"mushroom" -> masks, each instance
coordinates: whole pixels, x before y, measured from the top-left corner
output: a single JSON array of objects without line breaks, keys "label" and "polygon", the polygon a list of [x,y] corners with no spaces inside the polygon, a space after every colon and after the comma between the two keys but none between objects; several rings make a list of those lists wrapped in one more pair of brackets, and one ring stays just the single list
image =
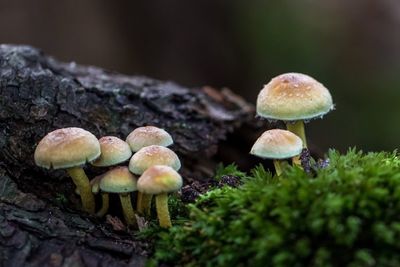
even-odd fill
[{"label": "mushroom", "polygon": [[[132,156],[132,152],[128,144],[124,141],[117,137],[111,136],[105,136],[99,139],[101,152],[101,156],[91,164],[94,166],[101,167],[107,167],[119,164],[128,160]],[[100,210],[96,214],[96,216],[101,217],[105,215],[108,211],[109,203],[108,193],[101,192],[102,200],[102,206]],[[92,192],[97,195],[100,180],[93,183],[92,188]]]},{"label": "mushroom", "polygon": [[277,129],[273,129],[264,132],[257,140],[251,149],[250,154],[263,158],[273,159],[273,161],[277,176],[280,176],[282,172],[281,159],[285,159],[293,157],[298,155],[301,153],[303,145],[301,138],[291,132],[286,130]]},{"label": "mushroom", "polygon": [[168,228],[172,226],[169,213],[168,206],[168,193],[178,191],[182,186],[182,177],[172,168],[168,166],[158,165],[154,165],[146,170],[139,178],[137,186],[139,191],[143,192],[149,195],[156,195],[156,206],[157,214],[160,226],[164,228]]},{"label": "mushroom", "polygon": [[[134,211],[132,207],[130,193],[137,190],[137,178],[129,171],[128,167],[117,167],[112,169],[104,174],[100,181],[99,187],[104,194],[113,193],[119,194],[120,199],[123,212],[125,220],[128,225],[132,225],[136,226],[136,219]],[[107,198],[107,205],[108,203],[108,196]]]},{"label": "mushroom", "polygon": [[95,204],[94,197],[91,191],[89,180],[82,167],[86,162],[91,162],[100,156],[100,145],[97,139],[92,133],[80,128],[71,127],[56,130],[49,133],[40,141],[36,148],[34,155],[35,162],[38,166],[49,169],[66,169],[79,191],[82,202],[83,209],[88,212],[93,214],[95,211]]},{"label": "mushroom", "polygon": [[262,117],[272,120],[278,120],[285,121],[288,130],[296,134],[302,139],[304,148],[307,148],[306,135],[305,137],[304,123],[312,119],[321,118],[327,113],[334,108],[330,92],[320,83],[308,75],[297,73],[286,73],[273,78],[260,92],[257,99],[257,114]]},{"label": "mushroom", "polygon": [[[103,217],[107,212],[109,208],[109,198],[108,193],[101,192],[102,200],[102,206],[100,210],[96,212],[96,216],[99,217]],[[103,175],[98,175],[90,181],[91,190],[94,195],[96,195],[99,193],[100,189],[99,184],[100,186],[100,180],[102,179]],[[80,195],[79,189],[77,188],[76,187],[75,192],[78,195]]]},{"label": "mushroom", "polygon": [[111,136],[105,136],[99,139],[101,154],[99,158],[92,162],[92,166],[102,167],[106,167],[116,165],[128,160],[132,156],[132,152],[129,145],[124,141],[117,137]]},{"label": "mushroom", "polygon": [[[180,169],[181,165],[180,161],[178,157],[173,151],[168,148],[162,146],[156,145],[150,145],[142,148],[134,154],[130,160],[129,165],[129,170],[135,174],[140,175],[146,170],[150,167],[154,165],[164,165],[172,167],[176,171]],[[150,209],[152,197],[152,195],[145,194],[144,195],[142,191],[142,197],[138,198],[137,207],[138,213],[142,214],[144,210],[148,215],[150,213]]]},{"label": "mushroom", "polygon": [[173,144],[173,140],[170,134],[164,130],[160,128],[153,126],[146,126],[137,128],[130,133],[126,139],[126,141],[130,146],[133,152],[138,152],[141,148],[152,145],[157,145],[167,147]]},{"label": "mushroom", "polygon": [[[156,145],[167,147],[173,144],[173,140],[170,134],[164,130],[160,128],[153,126],[145,126],[137,128],[130,133],[126,139],[126,141],[130,146],[133,152],[137,152],[142,148],[147,146]],[[138,192],[137,201],[137,206],[140,211],[143,200],[143,196],[141,192]]]}]

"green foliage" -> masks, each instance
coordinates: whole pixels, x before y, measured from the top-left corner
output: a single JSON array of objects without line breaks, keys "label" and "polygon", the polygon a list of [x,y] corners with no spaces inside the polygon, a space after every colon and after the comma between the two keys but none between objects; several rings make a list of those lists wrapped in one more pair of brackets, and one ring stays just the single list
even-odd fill
[{"label": "green foliage", "polygon": [[400,266],[400,177],[400,162],[395,153],[373,153],[363,154],[352,149],[345,156],[333,151],[329,151],[330,167],[319,170],[316,177],[310,177],[297,167],[288,167],[280,178],[274,177],[260,166],[255,169],[240,188],[225,187],[213,190],[204,195],[194,204],[189,206],[190,220],[158,234],[154,257],[156,261],[185,266],[325,266]]},{"label": "green foliage", "polygon": [[[170,194],[168,198],[168,205],[170,214],[172,218],[177,220],[182,218],[183,217],[188,217],[188,209],[186,205],[182,202],[181,198],[176,195],[178,194]],[[152,209],[155,210],[155,209],[156,208]]]},{"label": "green foliage", "polygon": [[222,166],[224,165],[221,163],[217,166],[215,178],[217,181],[221,180],[222,176],[227,175],[238,176],[236,177],[242,178],[246,176],[246,173],[243,172],[238,169],[237,165],[233,163],[226,166]]}]

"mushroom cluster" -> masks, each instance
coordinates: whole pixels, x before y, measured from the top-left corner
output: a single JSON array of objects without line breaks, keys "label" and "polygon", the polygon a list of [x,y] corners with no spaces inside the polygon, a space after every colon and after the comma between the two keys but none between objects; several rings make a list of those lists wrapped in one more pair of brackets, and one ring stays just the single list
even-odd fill
[{"label": "mushroom cluster", "polygon": [[[172,136],[164,130],[153,126],[145,126],[133,130],[124,141],[114,136],[105,136],[99,139],[89,132],[83,129],[74,127],[59,129],[49,133],[40,141],[35,150],[34,158],[37,165],[48,169],[66,169],[76,186],[75,192],[80,195],[84,211],[102,218],[109,210],[109,193],[119,194],[119,196],[125,221],[129,226],[137,226],[136,212],[141,215],[150,216],[151,204],[154,195],[156,195],[156,209],[161,227],[168,228],[171,224],[168,208],[168,193],[178,191],[182,186],[182,178],[177,171],[182,167],[177,155],[167,147],[173,144]],[[103,175],[97,176],[90,181],[82,168],[87,162],[96,167],[105,167],[109,168]],[[102,207],[96,211],[95,202],[95,195],[101,193]],[[137,191],[136,210],[132,207],[132,193]],[[129,166],[120,166],[129,160]]]},{"label": "mushroom cluster", "polygon": [[[286,73],[273,78],[260,92],[257,98],[256,110],[258,116],[265,118],[271,121],[281,120],[285,123],[288,131],[269,130],[264,133],[256,142],[251,150],[251,154],[264,158],[279,160],[286,158],[293,158],[293,163],[300,166],[300,162],[298,156],[301,152],[301,148],[307,148],[307,143],[304,126],[304,123],[317,118],[321,118],[334,108],[331,95],[328,89],[313,78],[307,75],[299,73]],[[281,166],[274,160],[277,176],[281,174]]]}]

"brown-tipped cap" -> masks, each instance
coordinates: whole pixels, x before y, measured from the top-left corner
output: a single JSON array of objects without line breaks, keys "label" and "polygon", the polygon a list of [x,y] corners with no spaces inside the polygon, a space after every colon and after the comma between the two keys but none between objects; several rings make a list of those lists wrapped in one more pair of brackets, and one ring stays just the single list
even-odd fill
[{"label": "brown-tipped cap", "polygon": [[100,167],[112,166],[123,162],[128,160],[132,156],[132,152],[129,146],[126,142],[122,140],[117,137],[111,136],[106,136],[99,139],[100,146],[101,150],[101,154],[99,158],[92,162],[92,165]]},{"label": "brown-tipped cap", "polygon": [[147,126],[143,127],[140,127],[132,131],[127,137],[126,141],[130,146],[133,152],[139,151],[141,148],[152,145],[157,145],[167,147],[173,144],[173,140],[170,134],[164,130],[160,128],[153,126]]},{"label": "brown-tipped cap", "polygon": [[70,127],[72,128],[65,128],[56,130],[49,133],[41,140],[36,148],[34,155],[34,158],[36,165],[49,169],[51,168],[58,169],[80,166],[86,163],[94,160],[100,156],[100,145],[96,137],[92,133],[80,128]]},{"label": "brown-tipped cap", "polygon": [[263,158],[276,159],[281,159],[290,158],[300,154],[303,148],[303,144],[301,138],[289,131],[285,130],[277,129],[273,129],[264,132],[257,140],[253,146],[251,150],[250,154]]},{"label": "brown-tipped cap", "polygon": [[158,165],[154,165],[145,171],[141,176],[138,181],[138,190],[146,194],[154,194],[154,195],[162,193],[167,193],[177,191],[182,187],[182,177],[172,168],[168,166]]},{"label": "brown-tipped cap", "polygon": [[129,166],[130,171],[136,174],[142,174],[145,170],[154,165],[164,165],[169,166],[176,170],[180,169],[181,165],[180,161],[178,157],[173,151],[168,148],[161,146],[155,145],[144,147],[137,152],[133,155],[130,161]]},{"label": "brown-tipped cap", "polygon": [[131,173],[127,167],[117,167],[105,173],[102,177],[100,181],[100,189],[105,192],[112,193],[127,193],[132,192],[137,190],[137,178]]},{"label": "brown-tipped cap", "polygon": [[273,78],[260,92],[257,99],[257,114],[262,117],[269,119],[273,119],[286,121],[301,120],[306,120],[320,117],[332,110],[333,108],[332,98],[327,88],[326,88],[320,83],[308,75],[297,73],[286,73]]}]

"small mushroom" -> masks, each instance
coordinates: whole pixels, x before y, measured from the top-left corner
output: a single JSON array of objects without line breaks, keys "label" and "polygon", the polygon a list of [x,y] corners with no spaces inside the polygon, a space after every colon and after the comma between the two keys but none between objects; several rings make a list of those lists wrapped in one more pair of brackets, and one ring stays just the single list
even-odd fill
[{"label": "small mushroom", "polygon": [[[105,136],[99,139],[101,151],[101,156],[91,164],[94,166],[101,167],[107,167],[119,164],[128,160],[132,156],[132,152],[129,146],[126,142],[122,140],[117,137],[111,136]],[[99,217],[103,217],[107,213],[109,206],[109,197],[107,192],[101,192],[102,200],[102,206],[100,210],[95,215]],[[99,190],[99,185],[101,177],[98,181],[94,182],[92,186],[92,193],[97,194]]]},{"label": "small mushroom", "polygon": [[[109,208],[109,198],[108,194],[109,193],[101,192],[102,202],[102,206],[100,210],[96,212],[96,216],[99,217],[103,217],[107,212]],[[93,194],[96,195],[100,192],[100,182],[103,176],[104,175],[99,175],[97,176],[91,180],[90,179],[90,183],[91,189]],[[79,189],[77,188],[76,187],[75,192],[76,194],[80,195]]]},{"label": "small mushroom", "polygon": [[[99,183],[102,176],[103,175],[99,175],[95,177],[89,182],[91,189],[92,193],[96,195],[99,191]],[[78,188],[77,189],[76,187],[74,192],[78,195],[80,195],[80,192]]]},{"label": "small mushroom", "polygon": [[[102,192],[106,194],[111,193],[115,193],[119,194],[121,204],[123,211],[124,217],[128,225],[132,225],[136,226],[136,219],[134,211],[132,207],[130,193],[137,190],[137,178],[129,171],[128,167],[117,167],[109,171],[104,174],[100,181],[100,188]],[[107,204],[108,202],[108,196],[107,198]]]},{"label": "small mushroom", "polygon": [[153,126],[146,126],[137,128],[130,133],[126,139],[126,141],[130,146],[133,152],[138,152],[141,148],[153,145],[157,145],[167,147],[173,144],[173,140],[170,134],[164,130],[160,128]]},{"label": "small mushroom", "polygon": [[[304,148],[306,148],[307,144],[304,127],[304,122],[317,118],[321,118],[334,108],[331,95],[328,89],[320,83],[308,75],[297,73],[286,73],[273,78],[260,92],[257,99],[257,114],[260,116],[270,120],[278,120],[285,121],[288,130],[296,134],[302,139]],[[294,161],[298,164],[298,158]]]},{"label": "small mushroom", "polygon": [[40,141],[36,148],[34,155],[35,162],[38,166],[49,169],[66,169],[80,193],[83,209],[88,212],[93,214],[95,211],[95,204],[94,197],[91,191],[89,180],[82,167],[86,162],[91,162],[100,156],[100,145],[96,137],[86,130],[79,128],[72,127],[55,130],[49,133]]},{"label": "small mushroom", "polygon": [[172,168],[168,166],[154,165],[146,170],[140,177],[137,184],[138,190],[146,194],[151,195],[156,195],[156,206],[157,214],[160,226],[164,228],[168,228],[172,226],[172,225],[168,208],[168,193],[174,192],[179,190],[182,186],[182,177]]},{"label": "small mushroom", "polygon": [[90,181],[90,184],[92,189],[92,193],[95,195],[96,195],[100,192],[100,194],[101,194],[102,200],[102,205],[99,211],[96,212],[96,216],[99,217],[103,217],[107,212],[109,208],[109,198],[108,193],[102,192],[101,192],[100,191],[100,182],[103,177],[104,174],[97,176]]},{"label": "small mushroom", "polygon": [[[146,170],[150,167],[154,165],[164,165],[172,167],[175,170],[179,170],[181,166],[180,161],[178,157],[173,151],[168,148],[162,146],[154,145],[150,145],[142,148],[134,154],[130,160],[129,165],[129,170],[135,174],[140,175]],[[138,213],[143,214],[144,211],[149,216],[152,197],[152,195],[145,194],[141,193],[142,197],[138,197],[137,207]]]},{"label": "small mushroom", "polygon": [[298,155],[301,153],[303,145],[301,138],[291,132],[286,130],[277,129],[273,129],[264,132],[257,140],[251,149],[250,154],[263,158],[273,159],[273,161],[277,176],[280,176],[282,172],[281,159],[285,159],[293,157]]},{"label": "small mushroom", "polygon": [[128,144],[124,141],[117,137],[111,136],[105,136],[99,139],[101,154],[99,158],[92,162],[92,166],[102,167],[106,167],[116,165],[126,161],[132,156],[132,152]]}]

